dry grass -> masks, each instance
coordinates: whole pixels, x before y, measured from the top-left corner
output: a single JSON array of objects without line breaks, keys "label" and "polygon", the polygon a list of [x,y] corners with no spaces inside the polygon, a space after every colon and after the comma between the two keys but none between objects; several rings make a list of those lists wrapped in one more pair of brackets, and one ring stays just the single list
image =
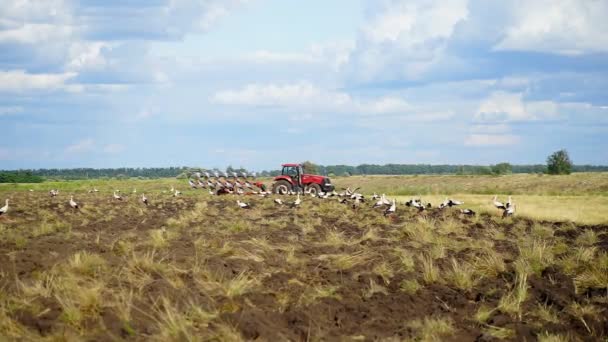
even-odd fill
[{"label": "dry grass", "polygon": [[[86,194],[91,182],[53,184],[64,192],[75,192],[83,210],[71,211],[64,198],[49,199],[45,193],[21,191],[21,187],[0,186],[0,198],[11,197],[12,209],[0,222],[0,340],[184,340],[334,340],[344,335],[354,339],[405,340],[473,340],[482,334],[489,338],[552,341],[605,339],[608,297],[608,230],[604,226],[582,227],[577,223],[541,222],[535,218],[570,219],[582,223],[607,221],[600,209],[608,205],[603,195],[559,197],[550,194],[545,178],[559,181],[553,188],[568,187],[572,179],[541,177],[525,180],[531,191],[547,195],[517,194],[518,215],[503,221],[484,189],[492,181],[505,179],[509,187],[490,190],[519,192],[514,178],[443,177],[403,177],[403,188],[390,183],[395,194],[417,183],[445,181],[431,186],[422,198],[437,204],[448,193],[458,194],[465,189],[483,194],[452,195],[480,213],[475,218],[463,217],[453,209],[421,213],[400,204],[396,216],[385,217],[367,203],[354,210],[333,200],[304,199],[300,210],[274,206],[270,198],[245,197],[255,208],[243,211],[236,207],[234,196],[216,197],[182,187],[185,196],[176,199],[158,189],[179,183],[162,181],[101,182],[95,186],[105,194]],[[109,200],[114,188],[133,189],[147,193],[152,205],[146,208],[132,195],[120,203]],[[591,182],[596,188],[604,178],[584,175],[582,182]],[[574,209],[563,214],[543,206],[547,204]],[[579,190],[570,189],[566,193],[593,193],[586,184]],[[351,176],[348,181],[360,179],[364,188],[377,182]],[[528,329],[533,336],[521,336]],[[527,329],[512,328],[523,324]],[[588,211],[598,211],[585,218]]]}]

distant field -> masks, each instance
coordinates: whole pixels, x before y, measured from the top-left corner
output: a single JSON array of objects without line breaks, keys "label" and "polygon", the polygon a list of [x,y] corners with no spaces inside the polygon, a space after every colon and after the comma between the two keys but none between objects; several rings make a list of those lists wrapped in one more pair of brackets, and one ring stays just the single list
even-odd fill
[{"label": "distant field", "polygon": [[506,201],[508,195],[512,195],[517,207],[518,214],[534,219],[550,221],[569,221],[587,224],[599,224],[608,223],[608,173],[577,173],[565,176],[557,176],[526,174],[521,174],[502,176],[457,176],[453,175],[421,176],[366,176],[336,177],[333,181],[338,188],[352,187],[351,188],[361,187],[360,191],[364,193],[385,193],[403,202],[415,196],[436,205],[444,200],[446,196],[465,201],[465,207],[481,212],[496,213],[497,211],[492,205],[492,195],[499,195],[499,200]]},{"label": "distant field", "polygon": [[540,195],[608,195],[608,173],[575,173],[570,175],[559,176],[530,174],[519,174],[500,176],[466,176],[444,175],[396,176],[366,176],[334,177],[333,182],[339,187],[361,187],[361,191],[365,193],[375,192],[396,195],[425,195],[432,194],[436,195],[443,194],[484,194],[491,195],[495,194]]}]

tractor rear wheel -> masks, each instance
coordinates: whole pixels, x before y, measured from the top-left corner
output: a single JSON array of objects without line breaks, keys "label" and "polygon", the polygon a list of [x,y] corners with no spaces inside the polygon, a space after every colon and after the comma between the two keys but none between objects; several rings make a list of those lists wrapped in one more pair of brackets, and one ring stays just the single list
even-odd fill
[{"label": "tractor rear wheel", "polygon": [[273,184],[273,193],[278,194],[284,195],[288,193],[292,188],[291,184],[288,182],[284,180],[279,180]]},{"label": "tractor rear wheel", "polygon": [[308,185],[308,192],[313,195],[316,196],[321,192],[321,188],[319,184],[313,183]]}]

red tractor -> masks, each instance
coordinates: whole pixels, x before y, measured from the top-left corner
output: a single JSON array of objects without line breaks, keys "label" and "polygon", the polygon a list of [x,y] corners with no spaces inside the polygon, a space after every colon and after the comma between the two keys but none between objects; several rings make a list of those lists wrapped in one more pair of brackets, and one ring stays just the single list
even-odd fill
[{"label": "red tractor", "polygon": [[274,182],[272,186],[272,192],[276,194],[286,194],[291,191],[305,191],[315,195],[321,192],[332,192],[335,188],[329,178],[320,175],[304,174],[301,164],[283,164],[281,175],[274,178]]}]

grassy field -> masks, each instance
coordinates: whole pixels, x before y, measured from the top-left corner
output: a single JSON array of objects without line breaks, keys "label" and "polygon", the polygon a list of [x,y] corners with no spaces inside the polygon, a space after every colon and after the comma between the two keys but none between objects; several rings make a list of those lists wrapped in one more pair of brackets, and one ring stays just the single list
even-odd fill
[{"label": "grassy field", "polygon": [[518,174],[499,176],[481,176],[431,175],[409,176],[362,176],[340,177],[334,178],[334,183],[340,187],[361,187],[361,191],[365,193],[377,192],[403,196],[420,195],[482,194],[489,195],[499,194],[524,195],[568,196],[585,195],[595,195],[608,196],[608,173],[574,173],[569,175]]},{"label": "grassy field", "polygon": [[512,195],[519,215],[538,220],[553,221],[571,221],[586,224],[608,224],[608,173],[577,173],[565,176],[531,175],[520,174],[504,176],[455,176],[451,175],[431,176],[365,176],[337,177],[334,182],[338,188],[359,187],[362,193],[385,193],[403,202],[415,196],[434,204],[442,203],[446,196],[464,201],[466,207],[480,212],[497,213],[492,204],[493,195],[500,195],[499,200],[506,201],[508,195]]},{"label": "grassy field", "polygon": [[[0,218],[0,340],[135,340],[139,341],[258,340],[456,340],[533,340],[548,341],[605,340],[608,336],[608,232],[606,221],[606,174],[584,174],[560,178],[558,182],[544,182],[551,177],[523,176],[526,187],[516,186],[519,176],[466,178],[441,176],[403,177],[403,184],[390,177],[352,177],[335,179],[338,186],[362,185],[365,192],[386,192],[402,201],[416,194],[436,204],[450,194],[481,214],[467,218],[453,208],[420,213],[402,205],[388,218],[368,204],[355,209],[332,200],[305,198],[298,209],[274,205],[272,197],[242,196],[254,209],[238,209],[235,195],[213,196],[202,190],[188,190],[184,180],[137,181],[86,181],[0,186],[0,199],[11,198],[10,211]],[[485,191],[492,182],[513,184],[495,191],[503,198],[512,193],[519,209],[516,217],[504,219],[490,205],[492,192]],[[432,183],[431,179],[442,179],[437,187],[425,192],[415,186]],[[112,201],[112,191],[117,188],[127,195],[125,201]],[[173,184],[185,193],[182,197],[172,197],[167,191]],[[74,211],[67,203],[71,193],[82,207]],[[152,205],[145,207],[137,198],[144,190]],[[46,192],[51,188],[60,188],[60,196],[51,199]],[[95,186],[100,193],[86,192]],[[571,209],[565,217],[561,208]],[[572,182],[583,184],[577,190]]]}]

